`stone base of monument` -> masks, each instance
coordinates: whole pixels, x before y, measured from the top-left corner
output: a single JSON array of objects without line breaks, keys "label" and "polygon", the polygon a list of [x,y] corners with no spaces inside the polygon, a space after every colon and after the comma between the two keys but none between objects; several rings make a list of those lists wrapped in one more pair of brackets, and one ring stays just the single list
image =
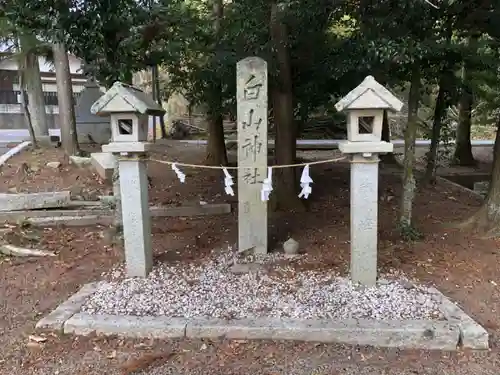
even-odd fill
[{"label": "stone base of monument", "polygon": [[[369,288],[354,285],[346,278],[307,271],[299,273],[292,279],[282,279],[269,269],[266,262],[239,263],[247,272],[233,273],[234,265],[230,254],[217,257],[202,265],[188,267],[170,264],[156,265],[148,278],[124,278],[122,269],[111,270],[106,281],[87,284],[77,293],[38,323],[36,328],[53,330],[68,334],[87,335],[114,335],[133,338],[214,338],[272,340],[290,340],[415,349],[453,350],[459,348],[488,349],[488,332],[436,289],[424,287],[399,276],[388,276]],[[284,258],[282,253],[276,263],[283,264]],[[280,266],[279,270],[289,270]]]}]

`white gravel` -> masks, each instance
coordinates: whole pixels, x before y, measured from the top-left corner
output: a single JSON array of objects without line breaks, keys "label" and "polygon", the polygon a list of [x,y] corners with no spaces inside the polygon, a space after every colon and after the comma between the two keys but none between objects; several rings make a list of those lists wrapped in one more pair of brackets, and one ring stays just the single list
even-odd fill
[{"label": "white gravel", "polygon": [[150,316],[233,318],[275,317],[344,319],[349,318],[369,318],[381,320],[412,319],[442,319],[437,303],[424,287],[416,287],[404,278],[395,279],[387,278],[374,287],[366,288],[355,285],[347,279],[324,271],[296,271],[292,266],[273,264],[278,260],[283,260],[283,255],[273,255],[254,261],[248,273],[236,274],[232,272],[233,254],[217,254],[212,259],[200,264],[163,264],[156,266],[147,279],[136,278],[120,279],[120,269],[111,272],[111,278],[117,279],[109,281],[87,300],[82,310],[92,314],[104,314]]}]

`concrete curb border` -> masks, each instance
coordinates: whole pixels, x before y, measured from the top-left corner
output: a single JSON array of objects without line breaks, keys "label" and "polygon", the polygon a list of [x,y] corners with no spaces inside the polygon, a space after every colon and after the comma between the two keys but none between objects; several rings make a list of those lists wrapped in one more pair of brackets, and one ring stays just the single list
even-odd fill
[{"label": "concrete curb border", "polygon": [[442,294],[441,292],[434,288],[429,288],[429,292],[433,294],[436,300],[442,304],[440,309],[449,323],[458,324],[460,331],[460,345],[464,348],[485,350],[489,349],[489,336],[487,331],[454,303]]},{"label": "concrete curb border", "polygon": [[436,176],[436,180],[441,183],[446,184],[455,188],[455,189],[460,190],[463,192],[467,193],[472,196],[478,198],[482,200],[485,198],[475,191],[468,188],[452,181],[444,177],[438,176]]},{"label": "concrete curb border", "polygon": [[67,300],[61,304],[53,311],[38,322],[35,327],[36,329],[58,331],[56,332],[63,333],[64,323],[75,314],[79,312],[86,299],[97,290],[102,282],[94,282],[86,284],[76,293]]},{"label": "concrete curb border", "polygon": [[431,294],[441,305],[441,310],[447,321],[410,320],[406,321],[380,321],[356,319],[337,321],[314,319],[290,319],[266,318],[229,320],[201,318],[189,319],[184,318],[121,316],[99,314],[93,315],[79,311],[86,299],[98,289],[103,282],[93,282],[85,285],[75,294],[36,324],[37,329],[54,330],[65,334],[88,335],[92,333],[99,335],[116,335],[121,337],[166,339],[171,338],[215,338],[269,340],[286,340],[349,344],[354,345],[368,345],[382,347],[395,347],[407,349],[424,349],[453,351],[459,347],[484,350],[488,348],[488,332],[445,296],[435,288],[429,288]]},{"label": "concrete curb border", "polygon": [[415,349],[456,350],[460,335],[458,325],[447,322],[411,321],[378,322],[366,320],[354,320],[338,322],[322,320],[286,319],[275,319],[271,318],[228,320],[216,319],[195,319],[101,315],[92,315],[85,313],[77,313],[64,323],[64,334],[88,335],[92,333],[99,335],[117,335],[122,337],[163,339],[168,338],[217,338],[263,340],[286,340],[352,344]]}]

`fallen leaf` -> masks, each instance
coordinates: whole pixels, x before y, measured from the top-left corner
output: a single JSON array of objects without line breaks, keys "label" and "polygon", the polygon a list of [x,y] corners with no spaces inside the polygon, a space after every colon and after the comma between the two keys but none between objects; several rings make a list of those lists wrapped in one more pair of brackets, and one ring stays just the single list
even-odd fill
[{"label": "fallen leaf", "polygon": [[233,340],[234,343],[240,344],[244,344],[248,342],[248,340]]},{"label": "fallen leaf", "polygon": [[174,352],[169,352],[171,353],[151,354],[147,354],[135,359],[129,361],[121,366],[122,371],[122,375],[130,375],[135,374],[154,365],[158,366],[159,365],[167,361],[173,357],[178,353]]}]

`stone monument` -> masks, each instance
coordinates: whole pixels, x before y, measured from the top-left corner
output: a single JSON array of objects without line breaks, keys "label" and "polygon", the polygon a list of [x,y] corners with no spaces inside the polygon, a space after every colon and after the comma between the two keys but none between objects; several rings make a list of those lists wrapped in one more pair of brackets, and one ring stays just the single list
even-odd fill
[{"label": "stone monument", "polygon": [[337,110],[347,112],[347,130],[348,140],[339,144],[339,148],[342,153],[350,155],[351,165],[350,188],[350,218],[351,256],[350,269],[352,281],[366,285],[375,285],[377,278],[378,202],[378,173],[379,153],[386,153],[394,151],[392,143],[381,141],[383,116],[385,110],[396,112],[401,110],[403,103],[388,90],[377,82],[372,76],[367,76],[361,84],[349,93],[335,105]]},{"label": "stone monument", "polygon": [[103,146],[103,151],[119,155],[118,165],[121,197],[126,265],[127,275],[131,277],[146,277],[152,267],[151,228],[148,198],[148,186],[146,164],[146,158],[150,143],[146,143],[148,134],[148,119],[150,115],[162,115],[166,112],[149,96],[139,89],[122,83],[116,82],[102,97],[93,104],[91,109],[92,113],[102,116],[110,115],[111,119],[112,142]]},{"label": "stone monument", "polygon": [[268,89],[267,62],[257,57],[249,57],[237,62],[237,112],[238,166],[244,169],[239,169],[238,174],[238,251],[253,249],[255,253],[267,253],[267,202],[261,200],[261,188],[267,172],[267,135]]},{"label": "stone monument", "polygon": [[94,81],[88,81],[85,85],[84,89],[80,92],[76,100],[75,110],[76,128],[79,143],[91,143],[104,144],[109,142],[111,135],[110,120],[109,116],[98,116],[92,113],[91,112],[91,106],[104,94],[101,90],[98,84]]}]

